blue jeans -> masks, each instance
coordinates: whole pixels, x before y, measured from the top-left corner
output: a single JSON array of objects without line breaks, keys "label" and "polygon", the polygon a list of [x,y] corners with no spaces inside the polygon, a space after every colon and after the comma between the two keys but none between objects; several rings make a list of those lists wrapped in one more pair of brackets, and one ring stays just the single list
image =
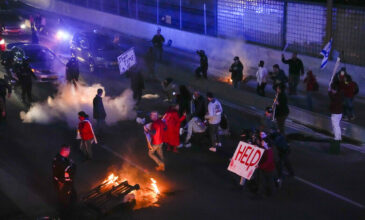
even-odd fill
[{"label": "blue jeans", "polygon": [[348,117],[350,118],[354,116],[353,105],[353,98],[351,98],[345,97],[344,100],[344,116]]}]

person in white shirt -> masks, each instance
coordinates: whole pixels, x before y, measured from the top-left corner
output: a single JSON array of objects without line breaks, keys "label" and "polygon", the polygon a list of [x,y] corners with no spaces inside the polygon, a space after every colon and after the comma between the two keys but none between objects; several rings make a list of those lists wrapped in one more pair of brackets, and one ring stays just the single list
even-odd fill
[{"label": "person in white shirt", "polygon": [[207,118],[208,124],[209,134],[212,146],[208,149],[211,150],[209,151],[216,152],[216,147],[220,147],[221,145],[220,141],[219,140],[219,135],[218,131],[219,125],[221,121],[221,116],[223,112],[223,110],[221,104],[218,100],[214,98],[213,94],[210,92],[207,93],[207,98],[209,102],[208,107],[208,113],[205,117],[206,120]]},{"label": "person in white shirt", "polygon": [[261,60],[259,63],[258,68],[258,70],[256,74],[257,82],[257,88],[256,90],[258,95],[263,96],[265,96],[265,89],[267,82],[268,71],[264,66],[264,61]]}]

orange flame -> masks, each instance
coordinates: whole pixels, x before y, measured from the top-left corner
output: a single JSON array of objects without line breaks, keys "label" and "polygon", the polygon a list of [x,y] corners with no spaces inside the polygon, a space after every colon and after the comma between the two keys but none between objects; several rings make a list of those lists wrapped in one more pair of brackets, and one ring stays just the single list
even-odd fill
[{"label": "orange flame", "polygon": [[154,192],[158,195],[160,194],[160,192],[158,188],[156,180],[152,178],[150,178],[151,182],[152,182],[151,185]]}]

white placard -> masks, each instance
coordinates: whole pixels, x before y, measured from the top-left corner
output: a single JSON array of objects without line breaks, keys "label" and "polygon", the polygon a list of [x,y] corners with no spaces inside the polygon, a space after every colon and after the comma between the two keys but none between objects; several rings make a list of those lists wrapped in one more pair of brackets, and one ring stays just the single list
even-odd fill
[{"label": "white placard", "polygon": [[124,74],[127,71],[133,66],[136,65],[137,62],[135,54],[134,48],[131,48],[119,56],[118,57],[118,62],[119,66],[120,74]]}]

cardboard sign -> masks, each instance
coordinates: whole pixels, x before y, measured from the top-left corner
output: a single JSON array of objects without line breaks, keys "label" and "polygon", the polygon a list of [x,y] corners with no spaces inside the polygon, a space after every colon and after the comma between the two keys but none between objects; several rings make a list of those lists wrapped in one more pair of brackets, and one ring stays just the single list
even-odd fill
[{"label": "cardboard sign", "polygon": [[249,180],[254,172],[259,163],[262,156],[264,152],[264,149],[255,146],[244,142],[240,142],[238,145],[229,165],[228,170],[234,173]]},{"label": "cardboard sign", "polygon": [[118,57],[118,62],[119,66],[120,74],[123,74],[133,66],[137,63],[136,57],[135,53],[134,48],[131,48],[119,56]]}]

